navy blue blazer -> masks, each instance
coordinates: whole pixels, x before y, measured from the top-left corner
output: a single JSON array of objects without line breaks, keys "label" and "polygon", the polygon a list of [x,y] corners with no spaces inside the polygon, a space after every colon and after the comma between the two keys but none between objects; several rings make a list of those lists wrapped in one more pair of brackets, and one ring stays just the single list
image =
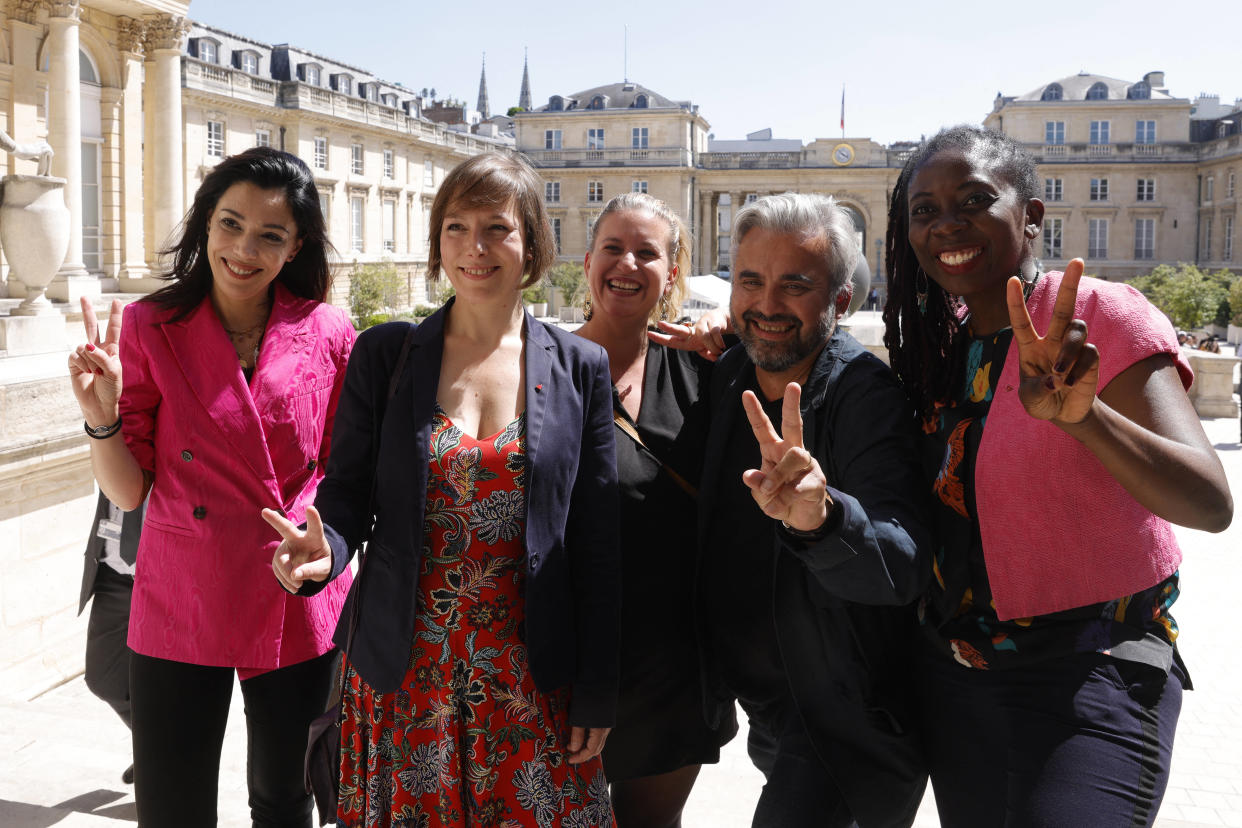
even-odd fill
[{"label": "navy blue blazer", "polygon": [[[618,512],[611,383],[607,355],[599,345],[527,317],[524,330],[527,480],[525,543],[526,644],[536,685],[543,691],[571,687],[571,725],[609,728],[614,722],[618,681],[620,580],[617,538]],[[371,481],[375,479],[375,523],[361,575],[352,588],[335,635],[336,644],[344,650],[353,602],[363,596],[350,659],[357,672],[378,692],[397,691],[406,672],[413,642],[429,461],[429,446],[443,347],[444,322],[451,303],[419,325],[391,402],[387,390],[409,324],[389,323],[364,331],[352,351],[337,412],[327,472],[316,497],[333,557],[332,579],[342,573],[365,535]],[[307,582],[300,594],[311,594],[324,586]],[[374,423],[381,423],[378,443],[373,445]]]}]

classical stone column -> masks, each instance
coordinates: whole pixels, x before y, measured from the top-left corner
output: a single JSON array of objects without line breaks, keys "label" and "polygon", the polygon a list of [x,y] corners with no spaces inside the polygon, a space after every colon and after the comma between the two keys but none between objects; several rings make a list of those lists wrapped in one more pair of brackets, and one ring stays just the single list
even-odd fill
[{"label": "classical stone column", "polygon": [[121,60],[120,139],[121,240],[119,280],[121,292],[145,292],[137,281],[150,276],[145,254],[143,155],[142,79],[146,26],[143,21],[121,16],[117,18],[118,37],[117,45]]},{"label": "classical stone column", "polygon": [[[40,6],[39,0],[8,0],[4,5],[9,33],[12,73],[10,81],[10,100],[5,104],[9,134],[19,141],[30,141],[42,136],[38,134],[38,108],[42,99],[38,88],[37,65],[39,44],[42,36],[42,27],[36,24],[36,16]],[[0,164],[5,164],[7,174],[36,174],[38,162],[17,159],[10,154],[3,154]],[[25,297],[24,285],[8,281],[8,296]],[[8,276],[6,261],[5,276],[7,282]]]},{"label": "classical stone column", "polygon": [[146,51],[153,64],[148,73],[146,85],[147,103],[146,117],[151,129],[152,146],[148,148],[151,162],[153,204],[149,206],[153,215],[153,233],[149,241],[153,248],[148,252],[147,261],[155,261],[158,251],[168,245],[185,212],[183,144],[184,139],[181,97],[181,43],[190,26],[181,16],[151,16],[146,18]]},{"label": "classical stone column", "polygon": [[47,47],[49,74],[48,111],[47,115],[48,139],[55,153],[52,166],[53,174],[66,179],[65,200],[70,212],[70,239],[65,259],[46,294],[53,300],[76,303],[81,295],[100,295],[101,289],[97,279],[89,275],[85,268],[82,252],[82,170],[81,103],[79,57],[80,0],[49,0],[48,36]]}]

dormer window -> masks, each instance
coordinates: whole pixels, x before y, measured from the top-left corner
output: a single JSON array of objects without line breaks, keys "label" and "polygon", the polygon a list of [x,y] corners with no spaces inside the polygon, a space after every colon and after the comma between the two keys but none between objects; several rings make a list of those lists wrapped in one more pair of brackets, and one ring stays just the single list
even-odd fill
[{"label": "dormer window", "polygon": [[219,60],[219,42],[204,38],[198,39],[198,59],[204,62],[212,64],[218,64]]},{"label": "dormer window", "polygon": [[549,111],[564,111],[564,98],[560,96],[550,96],[548,107]]},{"label": "dormer window", "polygon": [[331,77],[332,83],[332,88],[336,91],[342,94],[349,95],[353,95],[353,81],[352,76],[345,74],[336,74]]},{"label": "dormer window", "polygon": [[379,98],[378,84],[371,82],[359,84],[361,94],[369,101],[374,103],[378,102]]},{"label": "dormer window", "polygon": [[1127,99],[1151,99],[1151,86],[1145,81],[1141,81],[1134,84],[1127,90]]},{"label": "dormer window", "polygon": [[1041,101],[1058,101],[1063,99],[1063,87],[1058,83],[1052,83],[1045,88],[1041,97]]},{"label": "dormer window", "polygon": [[648,96],[644,94],[641,94],[635,97],[634,104],[634,108],[648,108],[649,105]]},{"label": "dormer window", "polygon": [[320,65],[313,63],[303,63],[298,66],[298,71],[299,79],[308,84],[316,87],[321,86],[321,69]]},{"label": "dormer window", "polygon": [[1086,100],[1108,100],[1108,90],[1106,85],[1101,82],[1095,82],[1088,90],[1085,97]]},{"label": "dormer window", "polygon": [[386,93],[381,96],[382,101],[384,105],[393,108],[397,108],[398,104],[398,99],[396,94],[392,93]]},{"label": "dormer window", "polygon": [[597,95],[592,98],[588,108],[594,110],[605,109],[607,105],[607,98],[602,95]]},{"label": "dormer window", "polygon": [[248,50],[234,52],[235,67],[248,74],[255,75],[259,74],[259,56],[255,51]]}]

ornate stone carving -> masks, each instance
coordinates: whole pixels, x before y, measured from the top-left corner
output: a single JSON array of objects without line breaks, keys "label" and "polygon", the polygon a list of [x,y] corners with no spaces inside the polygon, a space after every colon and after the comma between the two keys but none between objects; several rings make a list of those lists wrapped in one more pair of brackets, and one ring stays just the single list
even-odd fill
[{"label": "ornate stone carving", "polygon": [[160,49],[169,49],[180,50],[185,36],[190,31],[190,24],[183,16],[162,15],[146,17],[146,48],[148,52]]},{"label": "ornate stone carving", "polygon": [[118,16],[117,21],[117,47],[120,52],[136,54],[140,55],[144,54],[144,39],[146,35],[147,27],[145,22],[130,17]]},{"label": "ornate stone carving", "polygon": [[38,13],[42,5],[41,0],[6,0],[5,10],[8,17],[30,24],[34,24]]},{"label": "ornate stone carving", "polygon": [[75,20],[80,20],[82,9],[80,0],[44,0],[49,10],[49,17]]}]

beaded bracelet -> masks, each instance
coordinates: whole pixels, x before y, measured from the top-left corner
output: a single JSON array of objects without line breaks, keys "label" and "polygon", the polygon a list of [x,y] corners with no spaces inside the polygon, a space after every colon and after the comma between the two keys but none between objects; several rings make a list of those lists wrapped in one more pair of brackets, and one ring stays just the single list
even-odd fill
[{"label": "beaded bracelet", "polygon": [[105,426],[92,427],[84,421],[84,429],[87,435],[94,439],[106,439],[114,435],[120,430],[122,421],[119,415],[117,421],[111,425]]}]

